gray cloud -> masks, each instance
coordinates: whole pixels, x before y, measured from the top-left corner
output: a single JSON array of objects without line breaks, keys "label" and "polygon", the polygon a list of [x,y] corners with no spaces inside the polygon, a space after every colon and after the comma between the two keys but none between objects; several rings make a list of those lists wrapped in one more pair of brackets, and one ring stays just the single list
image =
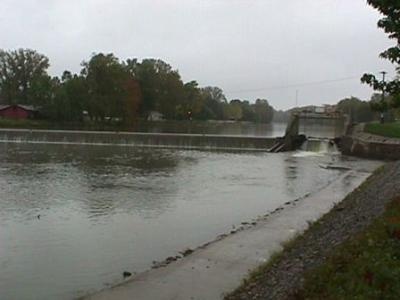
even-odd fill
[{"label": "gray cloud", "polygon": [[[229,99],[238,98],[253,101],[257,98],[267,98],[274,107],[283,108],[294,106],[296,90],[299,96],[299,104],[333,103],[342,98],[352,95],[367,99],[373,91],[358,82],[363,72],[378,72],[384,69],[393,73],[393,66],[378,58],[378,54],[393,43],[377,28],[376,23],[380,15],[362,0],[286,0],[144,0],[140,1],[124,0],[71,0],[67,1],[45,0],[2,0],[0,4],[0,25],[2,32],[0,39],[0,47],[7,49],[26,47],[35,49],[47,55],[52,63],[51,73],[58,76],[65,68],[78,73],[82,59],[89,59],[92,52],[112,52],[122,59],[130,57],[155,57],[163,59],[178,69],[185,81],[196,79],[202,85],[216,85],[223,88]],[[306,85],[300,84],[349,77],[353,79],[322,84]]]}]

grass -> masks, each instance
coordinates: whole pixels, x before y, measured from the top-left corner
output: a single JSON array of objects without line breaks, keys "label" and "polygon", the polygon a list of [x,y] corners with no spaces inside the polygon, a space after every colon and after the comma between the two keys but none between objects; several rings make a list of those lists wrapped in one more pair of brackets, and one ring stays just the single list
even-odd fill
[{"label": "grass", "polygon": [[306,275],[304,287],[297,295],[297,299],[399,299],[400,293],[400,197],[388,204],[385,214],[376,220],[363,232],[337,248],[324,264]]},{"label": "grass", "polygon": [[396,138],[400,138],[400,122],[393,122],[391,123],[387,123],[383,124],[377,123],[370,123],[366,124],[364,131],[369,133],[383,136],[388,137]]}]

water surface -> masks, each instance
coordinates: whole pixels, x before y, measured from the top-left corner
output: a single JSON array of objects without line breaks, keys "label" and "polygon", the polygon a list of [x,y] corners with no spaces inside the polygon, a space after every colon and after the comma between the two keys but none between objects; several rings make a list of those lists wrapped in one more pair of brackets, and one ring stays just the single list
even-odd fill
[{"label": "water surface", "polygon": [[55,145],[12,143],[0,143],[0,299],[72,299],[122,281],[122,271],[140,272],[151,267],[153,261],[164,259],[188,247],[196,247],[215,238],[219,234],[229,232],[232,228],[274,209],[287,201],[295,199],[325,186],[345,171],[320,168],[329,164],[345,164],[362,170],[369,162],[333,154],[306,155],[302,152],[273,154],[261,153],[235,153],[106,146]]}]

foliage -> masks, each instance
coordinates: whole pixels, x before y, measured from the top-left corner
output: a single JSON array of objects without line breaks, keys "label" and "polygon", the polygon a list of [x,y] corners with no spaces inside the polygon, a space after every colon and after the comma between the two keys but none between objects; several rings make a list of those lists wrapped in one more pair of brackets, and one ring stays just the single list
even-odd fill
[{"label": "foliage", "polygon": [[[387,59],[396,65],[398,74],[400,74],[400,2],[397,0],[368,0],[368,3],[385,16],[378,21],[378,27],[383,29],[388,34],[390,39],[395,39],[396,45],[386,50],[380,54],[381,57]],[[391,106],[396,107],[400,107],[400,82],[398,77],[391,81],[386,82],[378,80],[373,74],[364,74],[360,81],[368,84],[373,87],[374,90],[385,92],[392,96]],[[372,108],[381,112],[386,111],[388,106],[384,98],[379,102],[372,103]]]},{"label": "foliage", "polygon": [[376,120],[376,113],[372,110],[369,102],[360,100],[360,99],[353,97],[349,98],[346,98],[338,102],[337,108],[344,113],[350,116],[351,120],[355,122],[368,122]]},{"label": "foliage", "polygon": [[364,131],[369,133],[383,136],[388,137],[396,138],[400,138],[400,122],[395,122],[393,123],[387,123],[383,124],[373,123],[366,124]]},{"label": "foliage", "polygon": [[298,298],[315,299],[397,299],[400,294],[400,283],[398,279],[400,274],[400,199],[396,199],[388,206],[384,215],[378,219],[366,230],[360,235],[341,246],[328,258],[327,262],[320,267],[306,275],[304,287],[298,294]]},{"label": "foliage", "polygon": [[201,88],[195,80],[184,83],[178,71],[173,69],[171,65],[159,59],[145,59],[141,61],[135,58],[130,58],[125,61],[120,61],[113,53],[106,54],[102,53],[94,54],[89,60],[82,63],[82,68],[79,74],[73,74],[69,71],[65,71],[60,77],[51,77],[47,72],[49,64],[48,58],[32,50],[26,49],[21,49],[16,51],[6,51],[0,50],[0,100],[7,104],[29,104],[39,108],[42,118],[58,122],[95,122],[103,124],[122,123],[127,126],[132,125],[139,118],[147,119],[150,114],[155,111],[162,114],[165,119],[178,120],[224,120],[247,121],[266,123],[271,122],[273,114],[273,109],[266,100],[257,100],[255,104],[251,104],[247,101],[235,100],[228,102],[221,88],[209,86]]},{"label": "foliage", "polygon": [[272,121],[274,111],[272,107],[271,107],[266,99],[257,99],[254,105],[255,116],[256,118],[256,122],[261,123],[268,123]]},{"label": "foliage", "polygon": [[47,70],[49,66],[49,61],[47,57],[30,49],[20,49],[13,51],[5,51],[0,49],[0,96],[4,99],[11,99],[13,104],[17,103],[30,104],[34,102],[34,97],[41,96],[32,89],[36,85],[41,85],[36,82],[38,81],[42,82],[47,80]]}]

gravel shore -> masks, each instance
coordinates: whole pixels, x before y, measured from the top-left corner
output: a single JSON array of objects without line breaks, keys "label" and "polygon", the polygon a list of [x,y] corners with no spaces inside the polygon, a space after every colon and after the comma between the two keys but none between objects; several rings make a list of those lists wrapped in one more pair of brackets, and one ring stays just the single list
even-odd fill
[{"label": "gravel shore", "polygon": [[323,263],[326,257],[330,255],[334,248],[366,228],[375,218],[383,213],[387,203],[400,194],[400,162],[391,162],[375,172],[364,184],[349,195],[332,210],[309,228],[306,232],[291,243],[271,265],[263,270],[252,275],[246,283],[233,293],[225,297],[226,300],[253,299],[295,299],[295,291],[302,287],[305,272],[310,270]]}]

